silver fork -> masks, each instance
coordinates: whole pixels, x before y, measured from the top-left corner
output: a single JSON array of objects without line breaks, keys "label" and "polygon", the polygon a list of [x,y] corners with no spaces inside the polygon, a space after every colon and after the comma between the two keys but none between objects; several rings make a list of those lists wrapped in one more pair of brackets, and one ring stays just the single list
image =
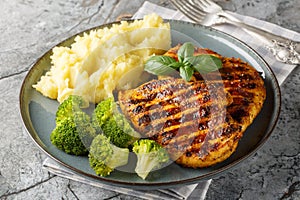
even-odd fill
[{"label": "silver fork", "polygon": [[213,26],[221,24],[228,23],[241,28],[248,33],[253,36],[259,39],[264,43],[266,47],[275,57],[278,61],[289,64],[300,64],[300,42],[295,42],[274,34],[252,26],[245,24],[238,19],[228,13],[222,9],[219,5],[215,3],[210,0],[170,0],[176,8],[189,18],[195,22],[207,26]]}]

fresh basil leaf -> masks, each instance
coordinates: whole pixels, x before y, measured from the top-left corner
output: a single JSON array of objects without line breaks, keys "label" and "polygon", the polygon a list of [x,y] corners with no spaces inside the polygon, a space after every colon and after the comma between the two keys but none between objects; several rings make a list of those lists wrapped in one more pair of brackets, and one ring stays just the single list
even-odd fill
[{"label": "fresh basil leaf", "polygon": [[144,70],[150,73],[157,75],[168,75],[174,73],[175,69],[174,69],[170,66],[171,64],[176,62],[176,60],[171,57],[167,56],[153,56],[149,58],[145,64],[145,66]]},{"label": "fresh basil leaf", "polygon": [[183,62],[185,58],[190,57],[192,57],[194,53],[194,47],[192,43],[188,42],[187,42],[183,44],[179,49],[177,53],[179,62]]},{"label": "fresh basil leaf", "polygon": [[194,71],[197,71],[201,73],[206,73],[218,70],[218,69],[222,68],[222,61],[218,57],[210,55],[202,55],[194,56],[194,47],[192,43],[188,42],[182,45],[179,49],[177,53],[178,61],[171,57],[167,56],[153,56],[146,62],[144,70],[148,72],[157,75],[166,75],[177,74],[179,69],[180,76],[186,81],[190,81],[193,75]]},{"label": "fresh basil leaf", "polygon": [[184,66],[184,63],[180,62],[174,62],[170,64],[167,66],[174,68],[174,69],[178,69],[183,66]]},{"label": "fresh basil leaf", "polygon": [[148,59],[147,63],[149,61],[156,61],[161,63],[167,66],[168,65],[177,61],[173,58],[169,56],[159,55],[156,56],[152,56]]},{"label": "fresh basil leaf", "polygon": [[222,68],[222,63],[221,59],[215,56],[209,55],[199,55],[191,57],[185,59],[192,65],[194,69],[200,73],[207,73],[218,70],[218,69]]},{"label": "fresh basil leaf", "polygon": [[189,81],[190,81],[192,76],[193,76],[194,70],[192,67],[186,66],[184,66],[180,68],[179,67],[180,75],[184,80]]}]

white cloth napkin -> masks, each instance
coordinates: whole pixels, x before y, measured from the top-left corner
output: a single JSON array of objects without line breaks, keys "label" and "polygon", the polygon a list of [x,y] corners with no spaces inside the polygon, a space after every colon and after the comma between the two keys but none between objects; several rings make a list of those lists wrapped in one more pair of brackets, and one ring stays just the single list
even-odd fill
[{"label": "white cloth napkin", "polygon": [[[192,200],[201,199],[199,200],[205,199],[206,193],[212,180],[200,182],[201,183],[167,189],[157,190],[142,191],[108,185],[103,184],[90,178],[81,175],[63,166],[49,158],[48,158],[43,162],[43,167],[50,172],[59,176],[63,177],[105,189],[114,191],[146,199],[188,199]],[[252,37],[239,28],[228,25],[220,25],[214,28],[227,33],[245,42],[259,53],[269,64],[278,80],[280,85],[295,67],[295,65],[289,65],[278,62],[268,50],[263,47],[257,39]],[[296,32],[288,30],[276,25],[250,17],[241,15],[234,13],[230,13],[232,14],[243,22],[256,26],[263,27],[265,29],[274,33],[282,35],[292,40],[300,41],[300,34]],[[191,21],[178,11],[168,9],[146,1],[133,17],[134,18],[141,18],[145,15],[155,12],[165,19],[173,19]]]},{"label": "white cloth napkin", "polygon": [[[130,188],[126,188],[103,184],[91,178],[83,176],[70,169],[63,166],[50,158],[46,158],[43,163],[43,168],[56,175],[69,179],[81,182],[86,184],[121,193],[145,199],[165,200],[166,199],[175,200],[182,199],[186,199],[190,197],[189,199],[197,199],[204,200],[208,188],[211,181],[204,181],[197,184],[188,185],[180,187],[176,187],[168,189],[152,190],[135,190]],[[193,191],[196,193],[193,195]]]}]

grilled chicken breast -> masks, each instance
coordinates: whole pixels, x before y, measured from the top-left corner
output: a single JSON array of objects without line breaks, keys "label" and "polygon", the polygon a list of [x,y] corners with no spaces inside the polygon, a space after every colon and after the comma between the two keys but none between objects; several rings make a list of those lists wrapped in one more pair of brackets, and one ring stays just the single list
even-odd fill
[{"label": "grilled chicken breast", "polygon": [[[162,77],[148,82],[134,89],[125,91],[120,91],[118,95],[120,106],[122,111],[138,131],[148,137],[156,141],[167,149],[171,156],[171,158],[181,165],[194,168],[205,167],[211,166],[228,158],[235,150],[239,141],[246,129],[253,121],[260,111],[263,105],[266,95],[264,83],[260,75],[253,67],[239,59],[223,57],[209,49],[195,48],[195,55],[204,54],[211,54],[220,57],[223,63],[223,67],[218,71],[205,74],[195,73],[191,81],[187,82],[179,77]],[[177,52],[180,45],[171,49],[165,54],[177,59]]]}]

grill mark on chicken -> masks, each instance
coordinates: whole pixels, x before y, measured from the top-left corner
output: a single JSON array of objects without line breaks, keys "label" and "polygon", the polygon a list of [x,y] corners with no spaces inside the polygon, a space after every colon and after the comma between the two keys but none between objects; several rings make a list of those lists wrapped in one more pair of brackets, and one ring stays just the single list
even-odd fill
[{"label": "grill mark on chicken", "polygon": [[[146,136],[156,141],[165,147],[176,162],[181,165],[194,168],[211,166],[228,158],[235,150],[241,137],[246,129],[261,110],[266,94],[264,83],[258,72],[252,67],[240,59],[223,57],[208,49],[195,48],[195,55],[202,54],[210,54],[221,58],[223,66],[219,71],[203,74],[195,73],[191,81],[187,82],[182,79],[173,77],[163,77],[158,80],[152,80],[134,89],[126,91],[119,91],[119,98],[120,106],[123,112],[137,130]],[[178,46],[171,49],[165,54],[177,60],[177,51],[180,47]]]},{"label": "grill mark on chicken", "polygon": [[[158,129],[155,127],[166,127],[173,126],[176,124],[183,124],[184,121],[188,121],[195,120],[196,117],[207,117],[211,112],[217,112],[219,109],[217,105],[212,105],[212,99],[219,98],[216,96],[222,96],[221,92],[217,92],[210,94],[207,85],[201,83],[199,88],[199,84],[195,84],[196,82],[189,84],[183,80],[176,86],[180,87],[174,87],[174,83],[179,79],[173,79],[159,81],[160,84],[161,82],[164,86],[162,94],[165,94],[166,89],[173,92],[168,92],[168,96],[161,95],[161,93],[157,91],[153,90],[153,95],[157,97],[155,101],[153,99],[145,98],[144,99],[144,95],[137,96],[144,100],[133,101],[137,104],[132,104],[132,100],[129,100],[133,114],[135,114],[138,121],[138,125],[141,127],[147,127],[150,123],[152,129],[156,131]],[[146,87],[142,86],[141,88],[149,88],[152,83],[146,83]],[[154,85],[158,85],[156,80]],[[143,91],[137,91],[138,94]],[[157,99],[161,99],[158,103]],[[147,101],[147,106],[144,102]],[[217,90],[214,88],[210,90]],[[149,127],[148,126],[147,130],[151,128]],[[223,100],[227,100],[224,97]],[[142,108],[142,103],[144,105]]]},{"label": "grill mark on chicken", "polygon": [[[209,124],[210,121],[205,120],[200,122],[199,123],[203,124],[200,126],[201,128],[205,125],[206,129],[201,129],[200,130],[198,125],[195,121],[191,121],[187,122],[182,126],[177,126],[168,131],[164,130],[161,134],[161,136],[157,134],[153,137],[155,137],[157,141],[160,141],[162,145],[173,145],[179,141],[182,142],[182,138],[184,138],[185,142],[189,144],[197,143],[199,142],[203,142],[205,137],[206,137],[206,131],[204,130],[211,127],[211,132],[212,138],[217,138],[218,136],[223,134],[224,133],[217,130],[222,128],[222,126],[216,126],[212,128]],[[213,121],[214,121],[215,124],[220,124],[224,121],[223,117],[215,117]],[[169,135],[173,136],[171,138],[167,137],[165,137],[165,135]],[[228,130],[225,134],[229,134]],[[173,138],[176,136],[176,139]]]}]

